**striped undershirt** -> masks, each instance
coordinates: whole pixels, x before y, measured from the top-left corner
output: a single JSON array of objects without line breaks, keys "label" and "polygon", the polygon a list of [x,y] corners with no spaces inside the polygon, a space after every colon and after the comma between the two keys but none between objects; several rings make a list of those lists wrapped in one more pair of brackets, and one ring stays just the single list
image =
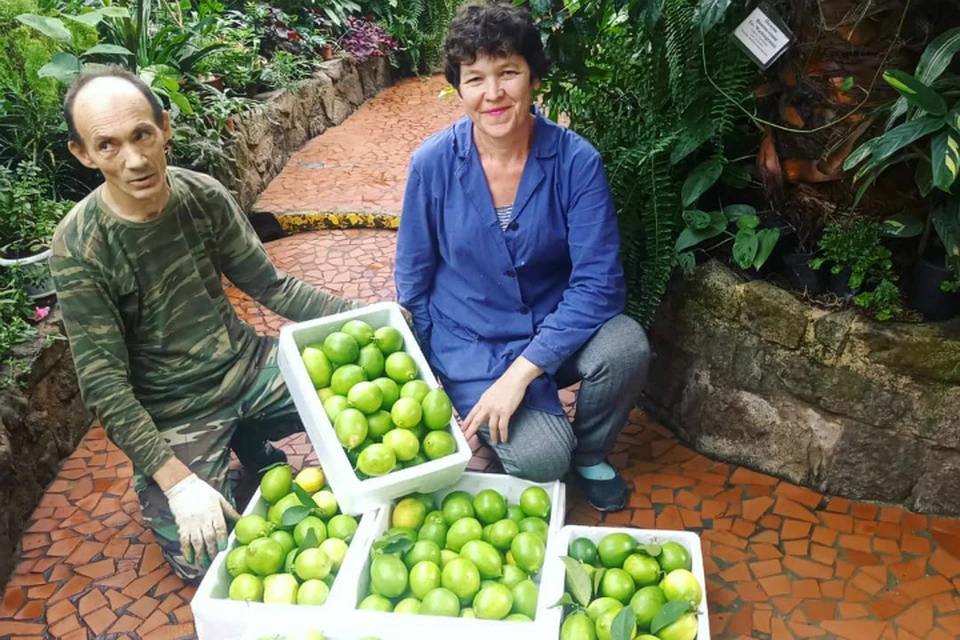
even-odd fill
[{"label": "striped undershirt", "polygon": [[507,206],[495,207],[495,209],[501,229],[506,230],[512,216],[513,209],[513,205],[505,205]]}]

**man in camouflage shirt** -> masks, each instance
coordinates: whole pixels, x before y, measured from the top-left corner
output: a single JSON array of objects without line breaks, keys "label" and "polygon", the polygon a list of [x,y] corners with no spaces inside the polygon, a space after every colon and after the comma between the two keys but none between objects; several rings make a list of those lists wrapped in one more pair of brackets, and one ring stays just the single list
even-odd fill
[{"label": "man in camouflage shirt", "polygon": [[94,411],[110,439],[132,460],[144,521],[154,532],[166,558],[180,576],[191,581],[202,575],[217,552],[225,548],[227,532],[225,516],[237,518],[227,474],[231,445],[245,464],[260,464],[266,443],[303,429],[277,366],[277,340],[261,336],[238,318],[222,287],[221,275],[270,310],[298,322],[353,308],[352,302],[323,292],[275,269],[249,222],[225,188],[211,177],[166,165],[165,148],[171,137],[169,118],[149,88],[135,76],[115,67],[80,77],[64,99],[71,151],[85,166],[101,171],[105,182],[72,209],[56,230],[50,263],[85,403]]}]

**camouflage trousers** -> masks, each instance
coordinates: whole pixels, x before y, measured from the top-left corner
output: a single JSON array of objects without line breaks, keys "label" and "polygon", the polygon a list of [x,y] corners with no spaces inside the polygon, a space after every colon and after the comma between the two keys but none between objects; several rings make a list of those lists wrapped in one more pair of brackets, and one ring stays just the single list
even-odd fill
[{"label": "camouflage trousers", "polygon": [[[257,347],[258,352],[255,362],[257,373],[255,380],[237,400],[206,415],[161,422],[157,424],[163,438],[170,444],[175,456],[196,474],[236,506],[234,494],[238,478],[229,472],[231,441],[234,437],[254,439],[259,442],[266,440],[275,441],[303,430],[303,426],[279,370],[277,359],[277,341],[264,339]],[[211,563],[206,554],[189,562],[182,554],[178,530],[164,493],[151,478],[135,473],[134,481],[141,507],[144,524],[152,530],[166,560],[180,577],[191,582],[201,578]],[[232,528],[232,522],[227,519],[228,528]],[[239,505],[240,512],[245,505]]]}]

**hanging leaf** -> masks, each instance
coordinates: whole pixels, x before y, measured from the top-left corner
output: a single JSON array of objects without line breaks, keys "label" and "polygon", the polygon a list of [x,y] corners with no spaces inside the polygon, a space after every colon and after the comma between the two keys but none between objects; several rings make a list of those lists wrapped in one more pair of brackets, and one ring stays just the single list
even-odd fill
[{"label": "hanging leaf", "polygon": [[953,258],[960,258],[960,199],[951,199],[933,212],[933,225],[946,251],[947,255]]},{"label": "hanging leaf", "polygon": [[632,640],[636,629],[636,615],[632,607],[624,606],[614,618],[611,624],[611,640]]},{"label": "hanging leaf", "polygon": [[314,528],[309,528],[299,548],[300,551],[303,551],[307,549],[315,548],[319,546],[319,542],[316,535]]},{"label": "hanging leaf", "polygon": [[695,272],[696,262],[694,255],[692,251],[685,251],[677,255],[679,266],[682,272],[687,275],[691,275]]},{"label": "hanging leaf", "polygon": [[372,550],[372,555],[383,554],[402,555],[415,545],[414,541],[407,535],[402,533],[398,533],[383,537],[374,543]]},{"label": "hanging leaf", "polygon": [[104,16],[99,10],[78,15],[63,15],[63,17],[90,27],[96,27],[102,20]]},{"label": "hanging leaf", "polygon": [[664,0],[641,0],[641,1],[633,3],[630,9],[630,17],[633,21],[637,21],[641,22],[651,29],[656,25],[662,15]]},{"label": "hanging leaf", "polygon": [[905,215],[897,215],[884,219],[881,223],[881,232],[883,236],[898,238],[910,238],[918,236],[922,233],[923,227],[923,223],[916,217]]},{"label": "hanging leaf", "polygon": [[697,149],[713,136],[716,130],[717,124],[716,120],[710,117],[710,106],[709,101],[694,101],[685,111],[681,119],[678,140],[670,153],[670,165],[675,165]]},{"label": "hanging leaf", "polygon": [[650,630],[651,634],[656,634],[665,627],[676,621],[690,609],[689,603],[684,600],[675,600],[668,602],[660,608],[652,620]]},{"label": "hanging leaf", "polygon": [[[955,27],[941,34],[928,44],[921,56],[916,68],[915,75],[916,79],[928,85],[932,85],[949,66],[954,56],[960,49],[960,27]],[[900,97],[891,110],[885,128],[890,129],[894,122],[907,112],[908,104],[906,98]]]},{"label": "hanging leaf", "polygon": [[576,604],[572,597],[568,592],[564,592],[558,601],[553,605],[549,608],[555,608],[567,606],[574,605]]},{"label": "hanging leaf", "polygon": [[578,560],[565,556],[561,556],[561,561],[565,564],[566,582],[572,592],[573,597],[585,608],[590,603],[592,595],[592,585],[588,574]]},{"label": "hanging leaf", "polygon": [[[859,170],[864,174],[876,168],[895,152],[919,139],[944,127],[944,121],[942,117],[926,116],[926,117],[903,124],[877,138],[870,140],[855,151],[844,163],[844,170],[850,170],[868,155],[872,156],[869,163]],[[865,155],[861,155],[861,149],[866,145],[871,145]]]},{"label": "hanging leaf", "polygon": [[753,267],[759,270],[771,255],[780,237],[780,229],[771,228],[769,229],[763,229],[757,232],[758,248],[756,255],[753,262]]},{"label": "hanging leaf", "polygon": [[687,226],[695,230],[702,230],[709,226],[711,222],[711,218],[709,214],[700,210],[686,210],[682,213],[682,217]]},{"label": "hanging leaf", "polygon": [[926,197],[932,192],[934,188],[931,164],[928,158],[921,158],[917,163],[915,174],[915,182],[922,197]]},{"label": "hanging leaf", "polygon": [[105,55],[119,55],[131,56],[136,55],[128,49],[122,46],[109,44],[99,44],[83,52],[82,56],[87,56],[100,54]]},{"label": "hanging leaf", "polygon": [[601,567],[596,569],[593,576],[593,597],[597,597],[600,593],[601,586],[603,577],[606,572],[605,568]]},{"label": "hanging leaf", "polygon": [[192,114],[193,110],[186,96],[179,92],[171,92],[170,97],[171,102],[175,104],[180,108],[182,112],[188,115]]},{"label": "hanging leaf", "polygon": [[281,522],[284,527],[294,526],[297,524],[310,514],[310,508],[303,506],[293,506],[284,511],[281,517]]},{"label": "hanging leaf", "polygon": [[743,230],[755,229],[760,223],[760,218],[755,214],[750,214],[746,215],[743,215],[736,218],[736,225],[738,229]]},{"label": "hanging leaf", "polygon": [[960,168],[960,139],[952,130],[947,129],[936,134],[931,141],[931,162],[933,182],[936,187],[945,192],[950,193]]},{"label": "hanging leaf", "polygon": [[129,19],[131,16],[129,11],[126,7],[114,6],[107,6],[98,10],[97,13],[99,13],[106,17],[122,19]]},{"label": "hanging leaf", "polygon": [[723,212],[731,222],[736,220],[744,216],[756,216],[756,210],[753,206],[745,204],[734,204],[724,207]]},{"label": "hanging leaf", "polygon": [[698,231],[689,228],[685,228],[678,237],[675,246],[675,251],[679,253],[696,245],[704,241],[720,235],[726,230],[727,224],[726,217],[720,212],[710,212],[711,220],[711,224],[705,229]]},{"label": "hanging leaf", "polygon": [[302,504],[315,510],[318,506],[313,499],[312,496],[297,483],[293,481],[293,489]]},{"label": "hanging leaf", "polygon": [[717,159],[711,159],[695,167],[687,177],[682,187],[681,194],[683,206],[688,207],[695,203],[700,196],[713,186],[721,174],[723,169],[723,163]]},{"label": "hanging leaf", "polygon": [[51,61],[39,69],[37,73],[39,77],[52,77],[66,84],[70,84],[76,76],[80,73],[82,68],[80,60],[75,56],[71,54],[63,52],[58,52],[53,57]]},{"label": "hanging leaf", "polygon": [[840,91],[847,92],[851,90],[854,86],[854,79],[852,76],[848,76],[843,82],[840,86]]},{"label": "hanging leaf", "polygon": [[698,11],[701,31],[704,35],[708,32],[721,21],[730,5],[730,0],[701,0]]},{"label": "hanging leaf", "polygon": [[736,263],[743,269],[747,269],[752,265],[757,253],[759,245],[757,235],[753,230],[742,230],[737,233],[733,247],[733,256]]},{"label": "hanging leaf", "polygon": [[960,102],[958,102],[945,117],[946,123],[958,133],[960,133]]},{"label": "hanging leaf", "polygon": [[732,163],[725,164],[724,170],[721,176],[721,182],[728,186],[737,189],[743,189],[750,185],[751,175],[748,169],[743,165]]},{"label": "hanging leaf", "polygon": [[72,35],[60,19],[28,13],[16,16],[18,21],[39,31],[43,34],[60,42],[67,44],[72,44]]},{"label": "hanging leaf", "polygon": [[947,106],[943,98],[926,85],[907,73],[897,70],[889,70],[883,73],[883,79],[898,92],[906,98],[908,102],[933,115],[944,115],[947,110]]}]

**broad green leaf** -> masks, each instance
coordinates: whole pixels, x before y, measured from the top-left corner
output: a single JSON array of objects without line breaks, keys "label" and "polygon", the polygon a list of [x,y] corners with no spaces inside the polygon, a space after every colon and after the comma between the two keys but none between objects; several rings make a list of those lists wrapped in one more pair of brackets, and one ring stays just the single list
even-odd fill
[{"label": "broad green leaf", "polygon": [[648,543],[648,544],[639,545],[639,549],[646,553],[648,555],[652,557],[658,557],[662,550],[661,545],[656,543]]},{"label": "broad green leaf", "polygon": [[650,631],[652,634],[656,634],[665,627],[673,623],[689,610],[690,604],[684,600],[675,600],[668,602],[657,612],[652,621]]},{"label": "broad green leaf", "polygon": [[710,116],[710,108],[709,101],[695,101],[685,110],[681,120],[679,138],[670,155],[670,164],[674,166],[705,143],[716,131],[717,121]]},{"label": "broad green leaf", "polygon": [[868,140],[858,147],[848,156],[843,165],[844,170],[848,171],[867,158],[872,154],[882,136]]},{"label": "broad green leaf", "polygon": [[[941,34],[928,44],[921,56],[914,74],[917,80],[928,85],[933,84],[949,66],[954,56],[960,49],[960,27],[954,27]],[[906,98],[900,97],[892,108],[885,127],[889,129],[907,110],[907,103]]]},{"label": "broad green leaf", "polygon": [[[920,119],[908,122],[897,127],[877,138],[870,140],[862,146],[871,145],[868,154],[872,155],[870,162],[861,169],[861,176],[877,167],[895,152],[929,134],[937,131],[945,126],[943,117],[927,116]],[[861,150],[857,149],[844,163],[845,170],[849,170],[864,158],[857,153]]]},{"label": "broad green leaf", "polygon": [[569,593],[564,592],[558,601],[553,605],[549,608],[554,608],[566,606],[571,605],[575,605],[575,602]]},{"label": "broad green leaf", "polygon": [[710,225],[711,219],[709,214],[700,210],[685,210],[682,215],[683,219],[687,226],[695,230],[701,230]]},{"label": "broad green leaf", "polygon": [[632,20],[638,21],[644,24],[651,29],[655,26],[660,19],[663,10],[664,0],[644,0],[632,4],[630,11],[630,16]]},{"label": "broad green leaf", "polygon": [[703,230],[697,231],[686,227],[681,233],[678,238],[675,245],[675,251],[678,253],[695,246],[704,241],[718,236],[724,232],[726,228],[726,223],[721,227],[712,224],[712,225]]},{"label": "broad green leaf", "polygon": [[81,71],[82,67],[79,59],[75,56],[71,54],[63,52],[57,52],[53,57],[51,61],[39,69],[37,73],[39,77],[52,77],[57,79],[66,84],[70,84]]},{"label": "broad green leaf", "polygon": [[300,551],[304,551],[304,550],[317,547],[319,543],[315,532],[313,528],[309,528],[299,548]]},{"label": "broad green leaf", "polygon": [[126,7],[114,6],[107,6],[98,10],[98,13],[100,13],[106,17],[124,19],[129,19],[131,16],[129,11]]},{"label": "broad green leaf", "polygon": [[854,86],[854,78],[851,76],[845,79],[841,85],[840,88],[841,91],[846,92],[850,91]]},{"label": "broad green leaf", "polygon": [[681,194],[683,206],[688,207],[695,203],[699,197],[709,189],[717,180],[721,174],[723,169],[723,162],[717,159],[711,159],[695,167],[687,177],[682,187]]},{"label": "broad green leaf", "polygon": [[100,54],[105,55],[121,55],[131,56],[136,55],[128,49],[122,46],[109,44],[99,44],[85,51],[82,55],[85,56]]},{"label": "broad green leaf", "polygon": [[293,506],[284,511],[281,517],[281,522],[284,527],[294,526],[310,514],[311,510],[309,507],[303,506]]},{"label": "broad green leaf", "polygon": [[43,34],[60,42],[67,44],[72,43],[72,35],[60,19],[28,13],[16,16],[18,21],[39,31]]},{"label": "broad green leaf", "polygon": [[588,606],[591,600],[592,594],[592,584],[589,576],[579,561],[566,556],[561,556],[561,561],[565,564],[566,581],[576,601],[584,607]]},{"label": "broad green leaf", "polygon": [[678,262],[682,272],[687,275],[691,275],[695,272],[696,262],[694,255],[692,251],[684,251],[678,255]]},{"label": "broad green leaf", "polygon": [[923,227],[923,223],[917,218],[913,216],[903,215],[897,215],[884,219],[881,223],[881,233],[885,236],[899,238],[910,238],[918,236],[922,233]]},{"label": "broad green leaf", "polygon": [[926,197],[932,192],[934,188],[931,165],[928,158],[922,158],[917,164],[914,178],[921,196]]},{"label": "broad green leaf", "polygon": [[730,0],[701,0],[698,11],[700,24],[700,29],[703,34],[707,33],[723,19],[725,13],[730,5]]},{"label": "broad green leaf", "polygon": [[757,234],[752,230],[742,230],[737,233],[733,247],[733,256],[736,263],[743,269],[748,269],[753,263],[757,253],[759,245]]},{"label": "broad green leaf", "polygon": [[944,115],[947,110],[947,105],[943,98],[927,86],[909,74],[898,70],[889,70],[883,73],[883,79],[912,104],[925,111],[934,115]]},{"label": "broad green leaf", "polygon": [[734,205],[729,205],[723,208],[723,212],[731,222],[736,220],[744,216],[756,216],[756,210],[753,206],[745,204],[732,204]]},{"label": "broad green leaf", "polygon": [[960,102],[958,102],[948,113],[945,118],[948,125],[958,133],[960,133]]},{"label": "broad green leaf", "polygon": [[614,618],[611,624],[611,640],[632,640],[636,627],[636,615],[631,606],[624,606]]},{"label": "broad green leaf", "polygon": [[101,12],[96,11],[86,13],[77,15],[63,15],[63,17],[90,27],[96,27],[102,20],[104,16]]},{"label": "broad green leaf", "polygon": [[931,141],[931,162],[933,182],[936,187],[945,192],[950,193],[960,168],[960,136],[955,135],[951,129],[945,129],[934,136]]},{"label": "broad green leaf", "polygon": [[736,218],[736,225],[739,230],[748,230],[755,229],[760,223],[760,218],[755,214],[749,214],[747,215],[743,215]]},{"label": "broad green leaf", "polygon": [[724,170],[721,176],[721,181],[728,186],[738,189],[746,188],[750,183],[751,179],[750,171],[744,165],[733,163],[729,163],[725,165]]},{"label": "broad green leaf", "polygon": [[595,598],[599,596],[601,587],[602,579],[606,571],[606,568],[602,567],[595,569],[593,577],[593,597]]},{"label": "broad green leaf", "polygon": [[780,229],[769,228],[757,231],[758,249],[752,266],[756,269],[760,269],[770,256],[774,249],[780,237]]},{"label": "broad green leaf", "polygon": [[171,92],[170,97],[171,102],[175,104],[180,108],[182,112],[188,115],[193,113],[193,110],[187,98],[182,93],[176,92]]},{"label": "broad green leaf", "polygon": [[945,204],[934,211],[932,223],[948,255],[955,258],[960,257],[960,199],[949,199]]},{"label": "broad green leaf", "polygon": [[293,486],[294,491],[299,499],[304,505],[314,509],[318,507],[311,495],[298,484],[294,481]]}]

